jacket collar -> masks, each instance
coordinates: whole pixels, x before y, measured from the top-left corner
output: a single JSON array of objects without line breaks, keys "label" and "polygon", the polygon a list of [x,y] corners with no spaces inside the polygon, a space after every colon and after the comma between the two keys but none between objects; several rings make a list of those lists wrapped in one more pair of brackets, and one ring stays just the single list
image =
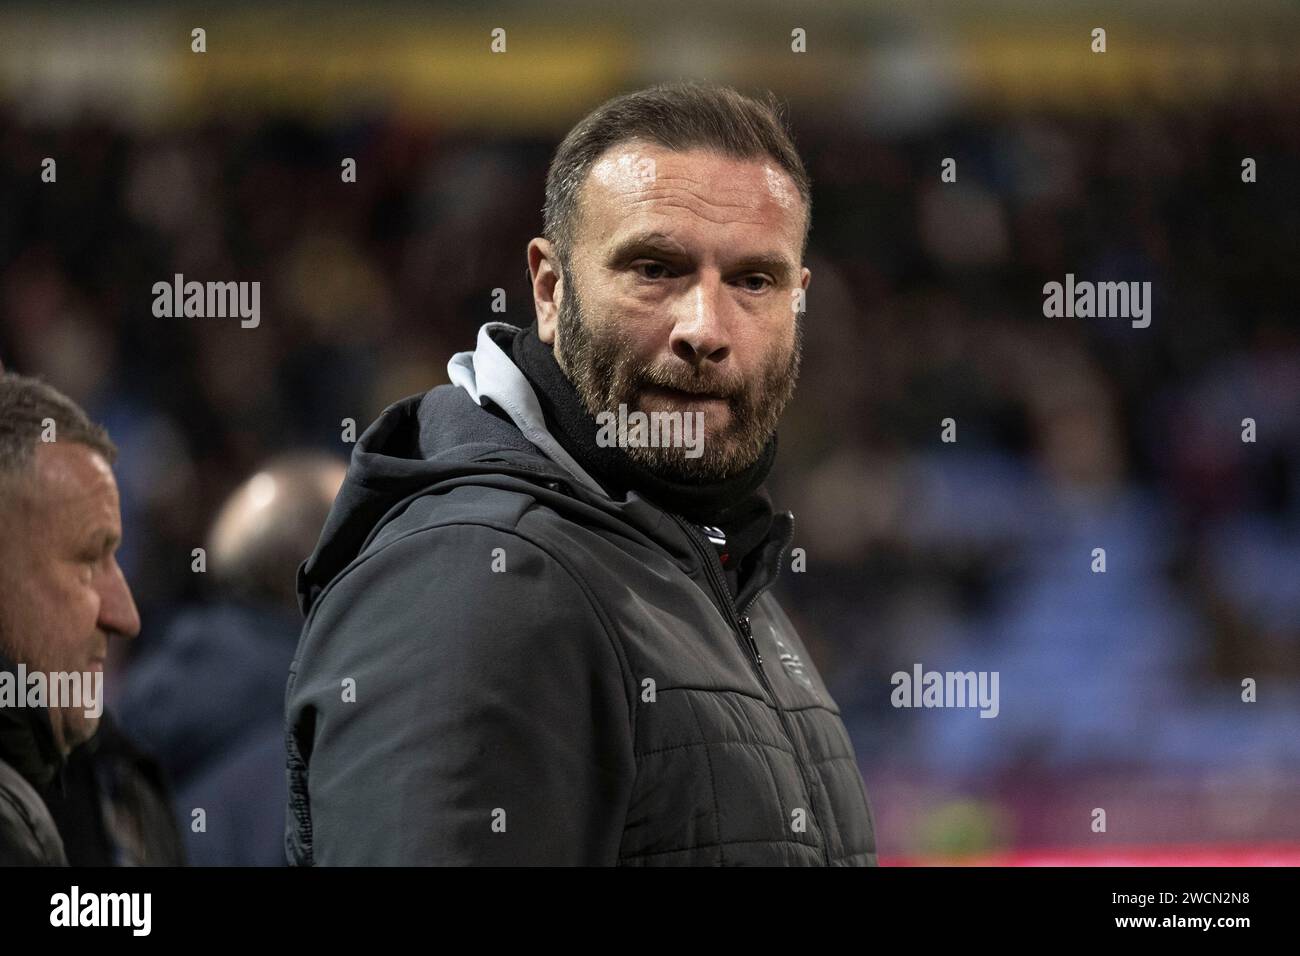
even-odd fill
[{"label": "jacket collar", "polygon": [[[551,432],[533,385],[511,356],[512,337],[525,332],[507,322],[487,322],[479,328],[475,350],[456,353],[448,363],[448,374],[452,384],[464,389],[478,405],[495,404],[505,412],[528,440],[575,479],[576,483],[610,502],[611,497],[590,472],[586,471]],[[737,597],[737,606],[744,607],[775,582],[786,550],[793,536],[793,513],[786,511],[775,513],[767,534],[755,547],[760,556]],[[639,502],[638,512],[648,509],[662,518],[667,518],[657,506],[633,492],[629,500]],[[659,530],[677,530],[666,519]]]},{"label": "jacket collar", "polygon": [[451,383],[464,389],[477,404],[482,406],[491,401],[508,414],[521,433],[551,460],[560,465],[580,483],[600,496],[609,497],[601,486],[565,449],[548,429],[541,406],[531,385],[513,360],[494,338],[494,334],[506,336],[518,333],[517,327],[504,322],[487,322],[479,330],[475,350],[456,353],[447,364],[448,373]]},{"label": "jacket collar", "polygon": [[[308,616],[323,591],[361,555],[386,524],[422,496],[460,483],[528,490],[537,500],[573,517],[664,551],[683,571],[698,580],[704,575],[693,541],[668,512],[633,490],[622,500],[614,499],[560,444],[550,432],[533,387],[501,346],[518,328],[503,322],[488,322],[480,328],[476,350],[456,353],[447,365],[451,382],[393,403],[361,434],[353,450],[348,472],[312,554],[297,569],[299,609]],[[762,557],[751,576],[754,587],[767,587],[777,576],[782,552],[789,542],[791,514],[779,511],[762,546]],[[749,593],[751,581],[742,584],[742,594]]]},{"label": "jacket collar", "polygon": [[[49,784],[62,770],[65,760],[55,741],[49,712],[46,707],[0,706],[0,757],[39,790]],[[15,694],[25,700],[27,688],[18,684],[18,669],[8,656],[0,654],[0,679],[11,683]]]}]

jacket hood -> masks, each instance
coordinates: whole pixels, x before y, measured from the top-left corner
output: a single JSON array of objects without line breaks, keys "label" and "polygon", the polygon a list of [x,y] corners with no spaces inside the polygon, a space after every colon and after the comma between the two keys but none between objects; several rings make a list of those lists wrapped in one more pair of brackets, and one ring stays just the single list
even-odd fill
[{"label": "jacket hood", "polygon": [[687,538],[666,513],[633,491],[625,500],[615,500],[566,452],[548,429],[533,387],[509,356],[511,339],[522,330],[505,322],[489,322],[480,327],[475,350],[456,353],[447,364],[450,383],[396,402],[362,433],[354,448],[349,467],[313,553],[298,569],[297,586],[300,608],[305,616],[323,589],[359,555],[378,532],[416,497],[452,485],[471,484],[528,492],[548,506],[586,522],[600,524],[623,534],[655,542],[687,568],[695,561]]}]

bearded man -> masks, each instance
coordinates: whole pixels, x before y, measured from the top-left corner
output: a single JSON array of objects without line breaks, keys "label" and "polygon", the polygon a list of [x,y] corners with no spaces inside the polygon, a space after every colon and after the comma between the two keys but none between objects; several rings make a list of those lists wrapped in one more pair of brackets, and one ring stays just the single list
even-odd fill
[{"label": "bearded man", "polygon": [[[875,865],[876,847],[871,812],[849,735],[813,661],[770,590],[791,544],[793,515],[775,509],[763,485],[776,455],[776,427],[798,376],[811,208],[809,179],[771,95],[762,102],[726,88],[671,83],[613,98],[580,121],[559,145],[547,176],[543,231],[526,249],[537,320],[527,329],[493,321],[480,328],[475,350],[451,357],[448,384],[394,404],[364,432],[316,549],[298,571],[299,598],[306,620],[289,678],[286,719],[290,786],[285,850],[294,864],[565,865]],[[602,428],[621,409],[675,428]],[[702,423],[702,442],[681,442],[687,420]]]}]

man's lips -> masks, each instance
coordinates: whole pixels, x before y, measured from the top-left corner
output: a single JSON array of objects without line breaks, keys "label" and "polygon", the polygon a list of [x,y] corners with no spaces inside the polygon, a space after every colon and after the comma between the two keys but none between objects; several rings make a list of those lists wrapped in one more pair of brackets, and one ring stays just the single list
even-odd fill
[{"label": "man's lips", "polygon": [[644,388],[642,393],[649,396],[666,398],[680,403],[697,402],[727,402],[727,397],[716,393],[691,391],[655,385]]}]

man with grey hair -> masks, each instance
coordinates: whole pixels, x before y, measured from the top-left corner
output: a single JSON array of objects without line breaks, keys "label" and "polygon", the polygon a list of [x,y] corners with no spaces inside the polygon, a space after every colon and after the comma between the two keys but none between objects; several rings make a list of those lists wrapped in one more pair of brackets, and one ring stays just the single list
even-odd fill
[{"label": "man with grey hair", "polygon": [[133,638],[140,629],[139,615],[115,554],[122,535],[117,487],[111,467],[117,451],[104,430],[91,422],[75,403],[39,380],[7,372],[0,374],[0,541],[0,670],[10,693],[0,692],[0,862],[11,864],[65,863],[63,842],[40,792],[57,778],[70,752],[96,734],[103,706],[84,698],[79,702],[33,700],[29,692],[33,685],[19,675],[92,675],[101,689],[110,638]]},{"label": "man with grey hair", "polygon": [[776,454],[776,426],[797,379],[808,268],[803,265],[811,214],[809,179],[773,99],[757,100],[731,89],[683,83],[618,95],[581,120],[560,143],[547,178],[543,230],[526,248],[535,320],[529,329],[492,321],[480,328],[476,350],[452,356],[447,384],[392,405],[363,435],[317,548],[298,574],[305,624],[288,686],[289,803],[286,852],[297,864],[875,865],[875,833],[855,754],[838,709],[794,627],[770,591],[792,542],[793,515],[775,510],[763,486]]}]

